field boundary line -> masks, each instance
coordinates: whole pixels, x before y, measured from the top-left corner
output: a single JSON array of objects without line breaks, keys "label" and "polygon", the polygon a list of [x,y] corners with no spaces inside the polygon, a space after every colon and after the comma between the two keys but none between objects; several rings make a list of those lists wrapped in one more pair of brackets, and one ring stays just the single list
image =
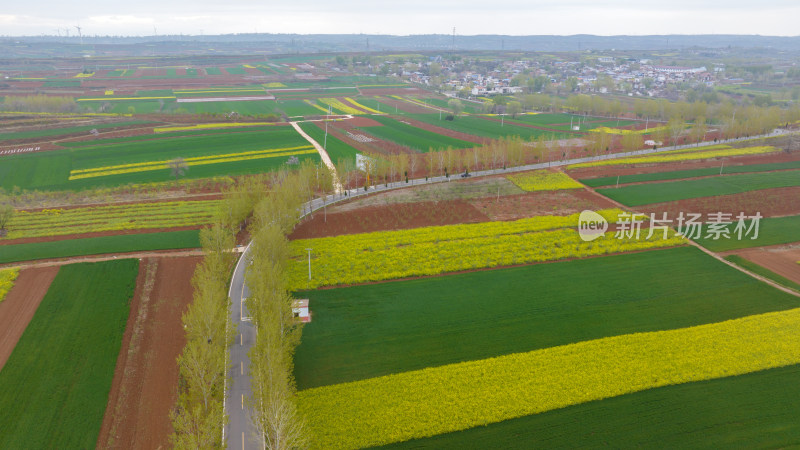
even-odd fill
[{"label": "field boundary line", "polygon": [[[767,278],[752,272],[736,264],[725,259],[723,254],[719,254],[708,249],[689,238],[684,238],[689,244],[697,248],[708,255],[725,264],[749,276],[765,283],[779,290],[794,296],[800,298],[800,293],[779,284]],[[626,206],[615,200],[605,196],[588,186],[584,186],[585,189],[609,201],[613,204],[622,209],[626,209],[638,214],[644,214],[639,211],[636,211],[631,208]],[[726,254],[733,254],[731,250],[727,252],[720,252]],[[777,244],[780,245],[787,245],[785,244]]]}]

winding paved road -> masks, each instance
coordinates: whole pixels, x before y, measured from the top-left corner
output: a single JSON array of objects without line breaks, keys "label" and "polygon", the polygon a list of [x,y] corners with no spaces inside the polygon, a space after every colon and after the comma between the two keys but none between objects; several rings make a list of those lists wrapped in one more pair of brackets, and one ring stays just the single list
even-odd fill
[{"label": "winding paved road", "polygon": [[230,350],[231,367],[229,373],[230,385],[226,387],[225,409],[230,421],[224,430],[224,436],[227,440],[229,449],[259,449],[264,447],[258,436],[245,400],[251,395],[250,389],[249,362],[248,351],[255,342],[256,332],[255,328],[249,319],[244,301],[248,297],[249,293],[244,281],[244,275],[248,262],[250,246],[245,249],[237,264],[229,290],[229,296],[231,300],[231,307],[232,321],[235,327],[235,340]]},{"label": "winding paved road", "polygon": [[[249,386],[250,379],[248,371],[249,365],[248,351],[255,341],[255,329],[247,317],[247,313],[242,301],[249,294],[243,279],[249,253],[249,245],[242,254],[233,275],[229,295],[232,302],[231,312],[235,330],[236,341],[230,349],[231,355],[230,384],[226,388],[226,398],[225,409],[230,421],[224,428],[224,437],[227,441],[227,448],[234,450],[264,449],[264,442],[257,436],[245,401],[251,394]],[[592,161],[621,158],[687,148],[695,148],[695,144],[644,150],[632,152],[602,155],[595,157],[580,158],[502,169],[473,172],[472,176],[477,177],[555,167]],[[427,179],[410,180],[409,184],[402,181],[369,187],[367,191],[361,188],[317,198],[310,202],[311,211],[315,211],[329,204],[359,196],[406,187],[413,185],[448,182],[452,179],[440,176]],[[756,137],[747,139],[743,138],[719,141],[718,143],[725,143],[756,139]],[[757,276],[734,265],[733,267],[764,281],[763,277]],[[783,132],[777,131],[765,136],[772,136]],[[309,203],[305,203],[305,211],[309,210]],[[459,180],[458,174],[451,178]],[[701,145],[713,144],[709,142]]]}]

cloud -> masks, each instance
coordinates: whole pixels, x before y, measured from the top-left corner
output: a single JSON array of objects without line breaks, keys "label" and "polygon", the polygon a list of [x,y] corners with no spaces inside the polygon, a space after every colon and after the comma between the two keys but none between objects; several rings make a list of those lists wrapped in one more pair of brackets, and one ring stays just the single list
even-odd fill
[{"label": "cloud", "polygon": [[495,3],[473,0],[407,0],[403,2],[377,2],[373,0],[294,0],[290,2],[265,2],[254,0],[189,0],[118,2],[88,0],[66,3],[59,0],[34,0],[34,4],[19,1],[5,7],[0,19],[3,34],[20,35],[53,34],[54,28],[82,24],[85,34],[139,35],[152,33],[152,27],[156,25],[160,34],[196,34],[202,29],[205,34],[217,34],[251,32],[314,34],[318,33],[419,34],[449,34],[455,25],[459,35],[492,34],[530,35],[555,34],[559,35],[580,34],[614,35],[619,34],[695,34],[718,33],[778,35],[798,35],[795,18],[800,17],[800,7],[796,0],[672,0],[667,4],[634,0],[507,0]]},{"label": "cloud", "polygon": [[100,15],[98,16],[89,16],[88,21],[90,25],[98,26],[102,27],[107,26],[121,26],[132,25],[136,26],[141,25],[147,25],[155,23],[155,20],[151,17],[143,17],[131,15]]}]

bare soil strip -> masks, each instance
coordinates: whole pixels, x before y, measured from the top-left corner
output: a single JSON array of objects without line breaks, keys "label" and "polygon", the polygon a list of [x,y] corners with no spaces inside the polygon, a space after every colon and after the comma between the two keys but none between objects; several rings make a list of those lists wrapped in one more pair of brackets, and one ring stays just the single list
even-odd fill
[{"label": "bare soil strip", "polygon": [[196,257],[155,257],[142,260],[137,286],[119,357],[103,423],[97,444],[98,448],[143,449],[169,448],[169,435],[173,432],[169,414],[177,400],[179,376],[176,359],[185,344],[185,338],[181,318],[192,298],[191,278],[195,268],[202,258]]},{"label": "bare soil strip", "polygon": [[58,266],[31,268],[21,271],[13,287],[6,297],[4,301],[0,302],[0,371],[3,367],[33,316],[59,270]]}]

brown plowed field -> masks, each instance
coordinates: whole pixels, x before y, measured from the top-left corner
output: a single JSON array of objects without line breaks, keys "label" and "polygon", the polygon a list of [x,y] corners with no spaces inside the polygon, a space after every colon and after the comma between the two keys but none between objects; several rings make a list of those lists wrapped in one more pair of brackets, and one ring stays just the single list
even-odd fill
[{"label": "brown plowed field", "polygon": [[680,212],[689,213],[700,213],[704,215],[717,212],[731,213],[735,216],[741,212],[753,216],[757,211],[764,217],[776,217],[800,214],[800,187],[787,187],[752,191],[729,195],[691,199],[640,206],[636,209],[647,213],[654,212],[660,215],[663,212],[667,212],[670,218],[676,217]]},{"label": "brown plowed field", "polygon": [[34,314],[60,268],[54,265],[53,267],[33,268],[25,269],[20,272],[13,288],[8,293],[5,299],[0,304],[0,371],[5,364]]},{"label": "brown plowed field", "polygon": [[[570,176],[582,179],[605,177],[621,175],[629,175],[695,169],[701,168],[718,167],[723,163],[722,158],[713,160],[691,161],[663,164],[654,164],[647,166],[640,165],[635,167],[629,165],[607,166],[567,169]],[[800,152],[777,152],[772,154],[729,157],[724,159],[724,164],[730,166],[776,163],[800,160]]]},{"label": "brown plowed field", "polygon": [[758,248],[741,250],[734,253],[752,262],[760,265],[790,280],[800,284],[800,264],[797,263],[800,261],[800,248],[794,247],[795,248],[774,248],[766,249]]},{"label": "brown plowed field", "polygon": [[395,203],[362,207],[350,211],[325,214],[323,210],[315,212],[313,218],[308,218],[298,225],[289,236],[289,240],[323,237],[379,231],[408,229],[428,226],[483,222],[490,221],[487,216],[465,201],[461,200],[447,200],[435,202]]},{"label": "brown plowed field", "polygon": [[584,189],[575,189],[573,190],[530,192],[522,194],[494,197],[487,197],[468,200],[466,201],[494,221],[512,220],[545,215],[569,215],[586,210],[593,210],[608,209],[616,207],[613,203]]},{"label": "brown plowed field", "polygon": [[382,126],[382,124],[368,117],[360,116],[354,116],[351,118],[339,123],[333,123],[338,126],[353,128],[356,127],[361,127]]},{"label": "brown plowed field", "polygon": [[164,257],[160,258],[147,258],[142,261],[137,286],[117,363],[113,382],[98,442],[98,448],[142,449],[168,448],[172,429],[169,413],[177,400],[178,374],[176,359],[186,342],[181,320],[181,316],[192,299],[191,276],[202,257],[188,257],[176,258]]}]

